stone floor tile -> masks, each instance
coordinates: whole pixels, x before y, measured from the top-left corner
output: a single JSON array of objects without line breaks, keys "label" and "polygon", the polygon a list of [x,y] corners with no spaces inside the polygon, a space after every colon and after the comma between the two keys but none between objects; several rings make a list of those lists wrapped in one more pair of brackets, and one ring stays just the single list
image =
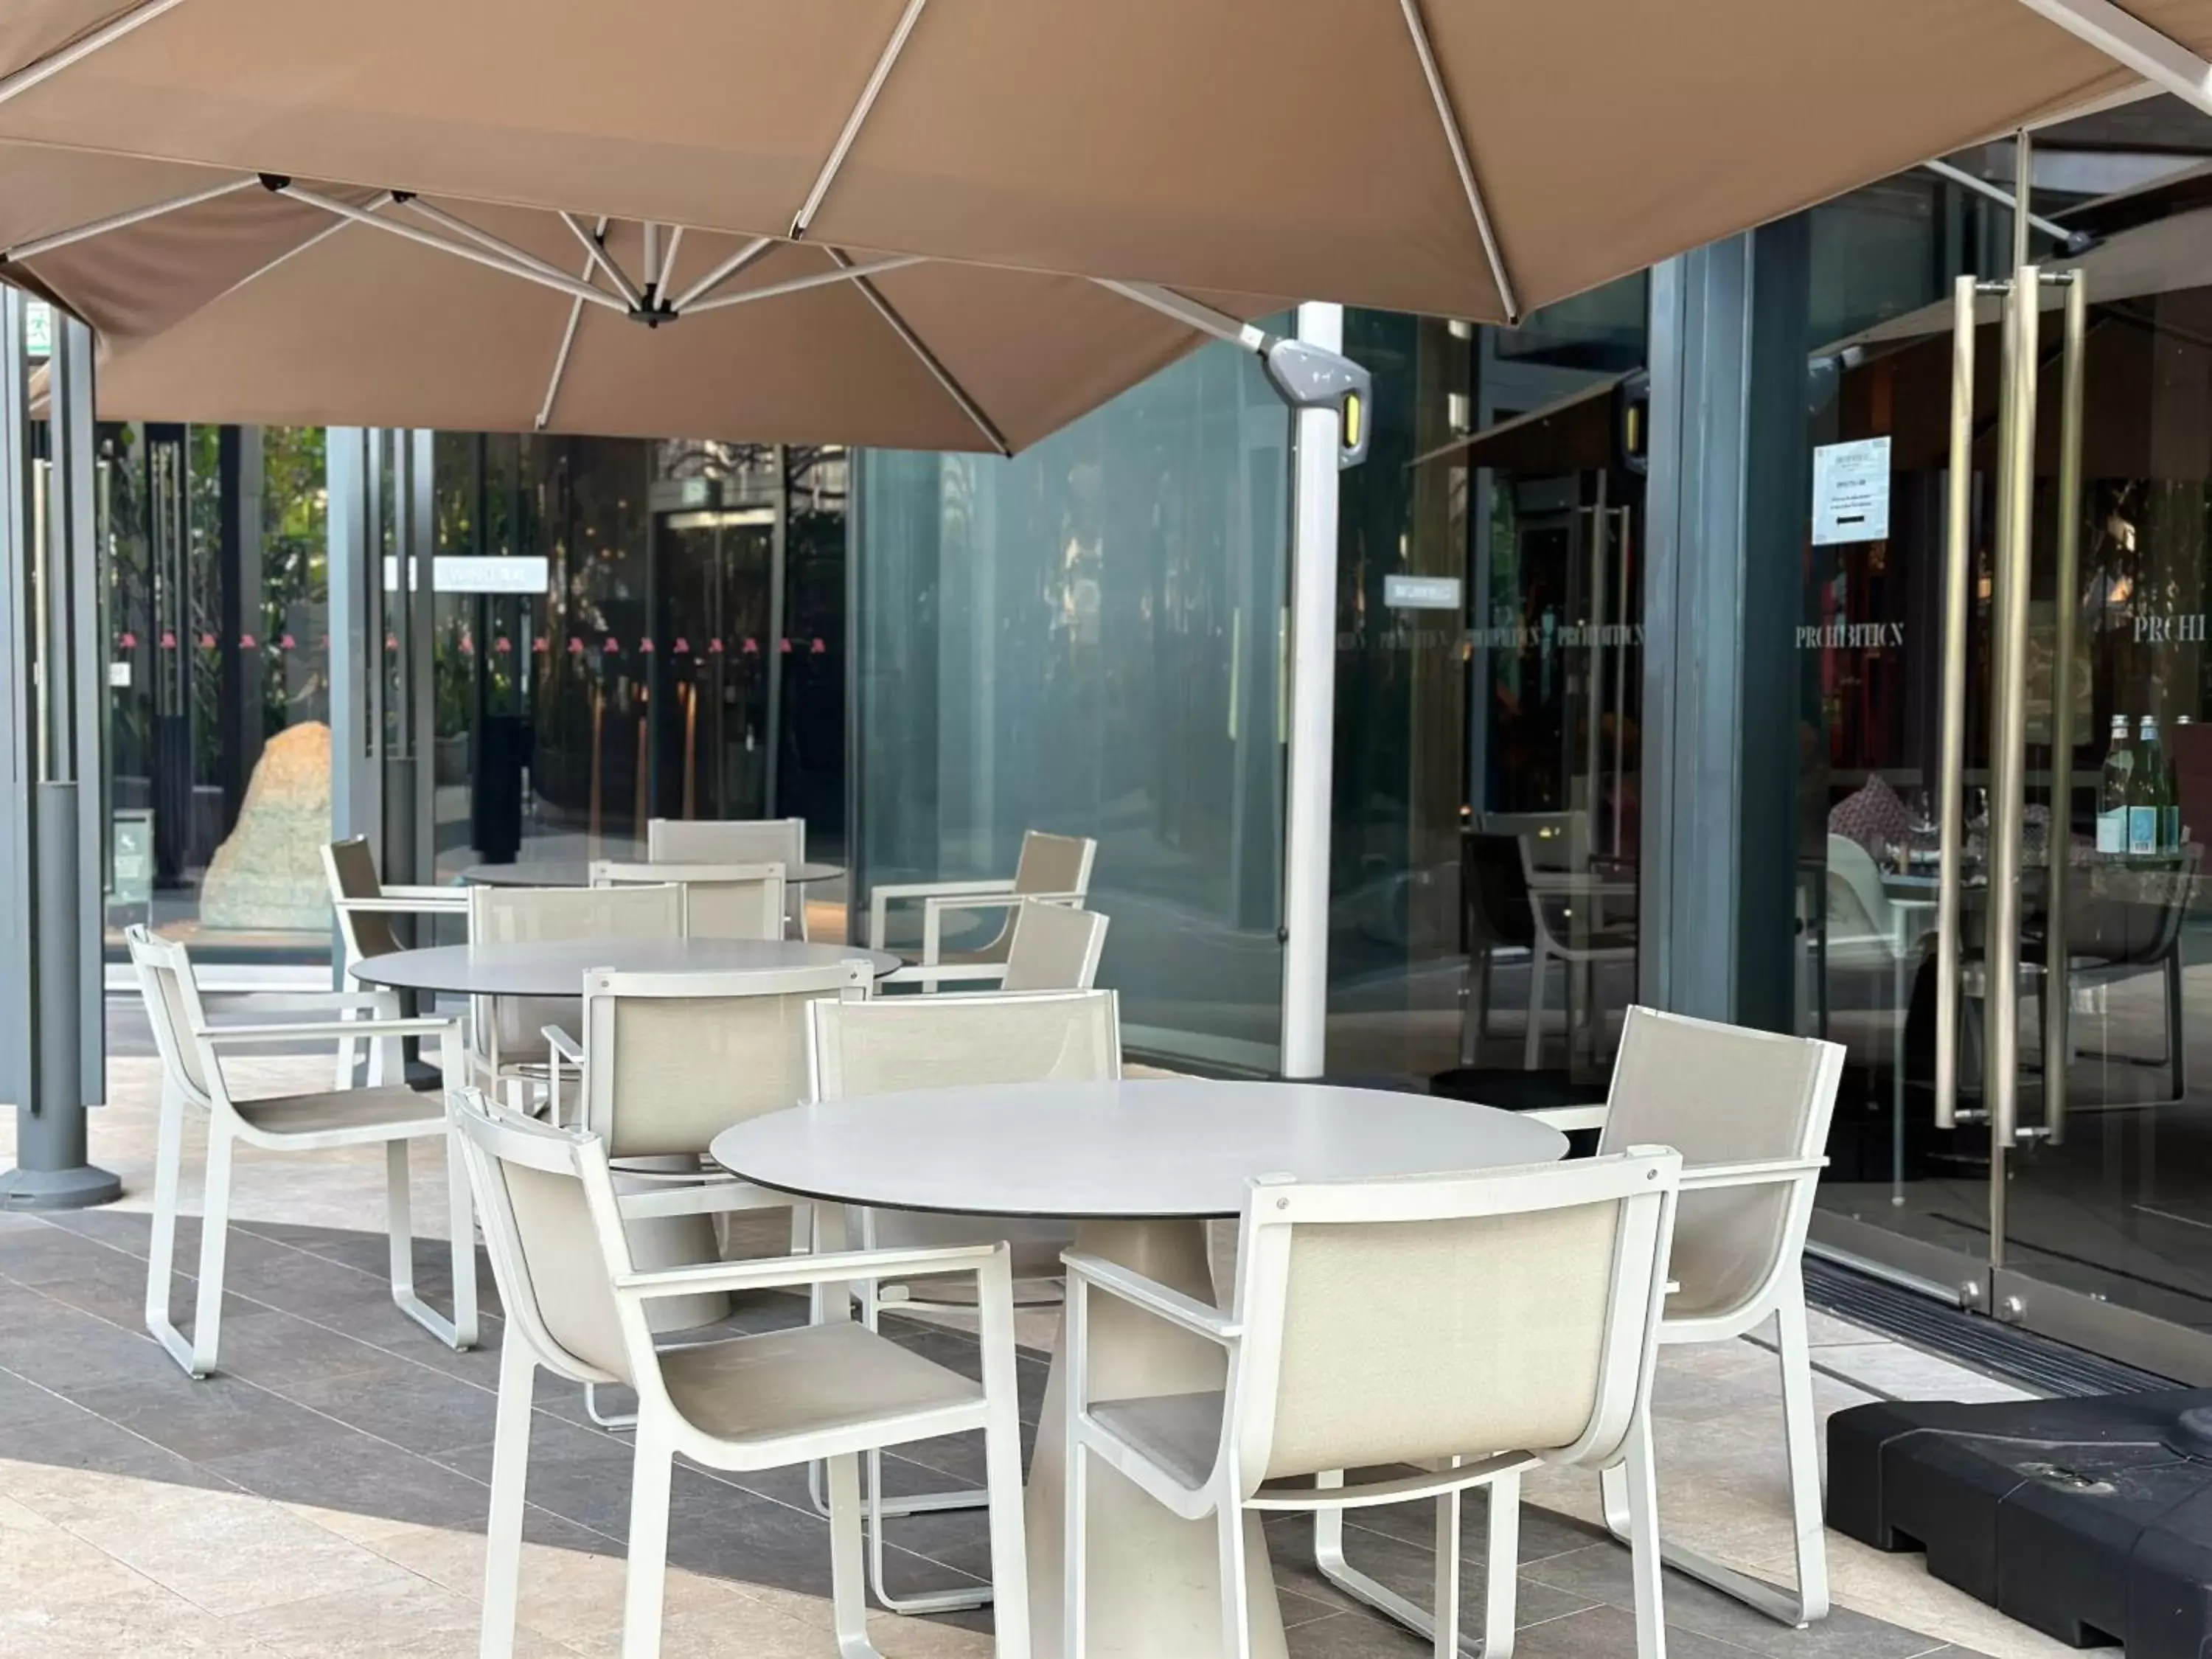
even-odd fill
[{"label": "stone floor tile", "polygon": [[[478,1597],[455,1593],[424,1579],[410,1578],[365,1589],[339,1591],[234,1616],[228,1621],[232,1630],[275,1652],[301,1659],[474,1659],[479,1650],[482,1606]],[[530,1626],[518,1623],[514,1646],[514,1659],[567,1659],[575,1650]]]},{"label": "stone floor tile", "polygon": [[356,1376],[328,1377],[283,1385],[286,1397],[347,1425],[428,1455],[489,1443],[494,1432],[497,1399],[495,1392],[429,1368],[386,1359],[380,1368]]},{"label": "stone floor tile", "polygon": [[163,1448],[198,1462],[209,1462],[247,1451],[278,1447],[295,1447],[337,1437],[347,1432],[343,1423],[283,1399],[253,1382],[222,1371],[195,1380],[164,1357],[164,1370],[128,1382],[76,1390],[74,1397],[86,1408]]}]

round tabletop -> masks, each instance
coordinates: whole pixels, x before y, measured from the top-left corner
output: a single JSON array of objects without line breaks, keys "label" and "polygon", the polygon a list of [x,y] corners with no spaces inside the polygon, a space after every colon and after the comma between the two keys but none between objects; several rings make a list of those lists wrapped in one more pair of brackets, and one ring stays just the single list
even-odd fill
[{"label": "round tabletop", "polygon": [[1092,1219],[1231,1217],[1241,1212],[1251,1178],[1283,1172],[1307,1181],[1356,1179],[1556,1161],[1568,1150],[1565,1136],[1547,1125],[1497,1109],[1413,1094],[1317,1085],[1172,1079],[948,1088],[865,1097],[776,1111],[735,1126],[714,1138],[709,1156],[742,1179],[806,1197],[898,1209]]},{"label": "round tabletop", "polygon": [[[459,872],[462,883],[490,886],[546,887],[582,887],[589,884],[589,861],[572,860],[543,860],[503,864],[479,864],[465,867]],[[786,868],[787,884],[797,884],[830,880],[846,873],[845,865],[810,860]]]},{"label": "round tabletop", "polygon": [[586,973],[601,969],[628,973],[763,973],[865,960],[879,977],[901,965],[897,956],[835,943],[617,938],[479,945],[465,945],[402,951],[362,960],[350,970],[363,982],[394,989],[514,997],[576,997]]}]

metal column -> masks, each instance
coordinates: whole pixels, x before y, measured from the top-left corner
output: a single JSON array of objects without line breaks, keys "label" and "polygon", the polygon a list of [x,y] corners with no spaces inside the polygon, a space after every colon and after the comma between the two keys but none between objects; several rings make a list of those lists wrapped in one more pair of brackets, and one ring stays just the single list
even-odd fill
[{"label": "metal column", "polygon": [[0,1175],[0,1206],[62,1210],[103,1203],[121,1195],[118,1179],[89,1164],[86,1107],[105,1097],[99,793],[105,728],[98,550],[94,523],[93,338],[85,325],[57,314],[50,368],[51,492],[38,535],[28,443],[23,297],[12,289],[0,294],[0,659],[8,665],[0,694],[0,747],[4,747],[9,800],[0,821],[0,897],[11,918],[0,977],[8,985],[0,1028],[10,1056],[1,1079],[18,1108],[17,1168]]},{"label": "metal column", "polygon": [[[1291,705],[1286,803],[1281,1070],[1285,1078],[1313,1077],[1323,1073],[1326,1036],[1338,587],[1340,416],[1332,409],[1296,410],[1291,521]],[[1297,308],[1297,337],[1334,351],[1341,349],[1342,307],[1334,304],[1305,304]]]}]

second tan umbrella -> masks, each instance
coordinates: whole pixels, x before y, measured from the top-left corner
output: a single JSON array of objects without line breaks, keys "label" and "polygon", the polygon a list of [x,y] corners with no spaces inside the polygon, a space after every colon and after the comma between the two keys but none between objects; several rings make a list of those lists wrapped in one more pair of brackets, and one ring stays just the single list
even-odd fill
[{"label": "second tan umbrella", "polygon": [[[0,144],[0,273],[61,303],[94,325],[101,346],[98,393],[102,417],[684,436],[1012,453],[1095,407],[1206,338],[1206,331],[1083,280],[580,218],[556,212],[455,203],[33,146]],[[1273,310],[1277,301],[1215,295],[1240,314]]]}]

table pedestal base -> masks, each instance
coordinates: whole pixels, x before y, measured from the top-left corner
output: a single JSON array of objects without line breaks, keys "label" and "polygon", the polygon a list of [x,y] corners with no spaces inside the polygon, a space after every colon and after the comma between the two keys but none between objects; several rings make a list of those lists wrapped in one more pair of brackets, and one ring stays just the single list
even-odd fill
[{"label": "table pedestal base", "polygon": [[[1105,1463],[1093,1458],[1089,1468],[1087,1659],[1224,1659],[1216,1520],[1182,1521]],[[1091,1393],[1100,1400],[1220,1389],[1225,1377],[1225,1354],[1218,1346],[1097,1292],[1090,1298]],[[1033,1659],[1062,1659],[1064,1479],[1065,1338],[1055,1343],[1026,1496],[1025,1511]],[[1207,1302],[1214,1299],[1203,1223],[1188,1220],[1083,1223],[1075,1245]],[[1286,1650],[1267,1551],[1256,1516],[1245,1520],[1253,1659],[1283,1659]]]}]

